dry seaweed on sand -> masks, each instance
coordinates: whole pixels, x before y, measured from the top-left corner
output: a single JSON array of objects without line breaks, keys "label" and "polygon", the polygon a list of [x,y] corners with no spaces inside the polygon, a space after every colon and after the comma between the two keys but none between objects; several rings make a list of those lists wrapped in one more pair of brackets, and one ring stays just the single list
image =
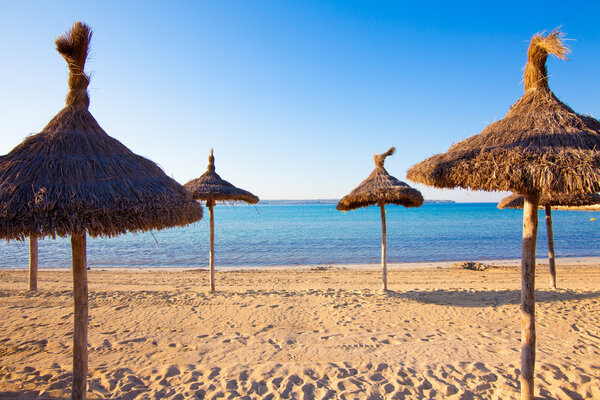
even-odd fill
[{"label": "dry seaweed on sand", "polygon": [[484,271],[491,268],[496,268],[494,265],[471,261],[465,261],[461,262],[458,262],[451,265],[447,268],[458,269],[464,269],[476,271]]}]

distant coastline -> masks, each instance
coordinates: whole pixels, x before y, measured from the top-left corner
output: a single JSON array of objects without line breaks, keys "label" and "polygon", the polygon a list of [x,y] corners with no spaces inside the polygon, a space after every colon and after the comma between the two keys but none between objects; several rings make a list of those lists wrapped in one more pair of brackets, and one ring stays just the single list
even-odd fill
[{"label": "distant coastline", "polygon": [[[264,205],[304,205],[327,204],[337,204],[339,200],[337,199],[309,199],[307,200],[260,200],[259,204]],[[436,204],[440,203],[449,204],[456,203],[452,200],[425,200],[424,203]]]}]

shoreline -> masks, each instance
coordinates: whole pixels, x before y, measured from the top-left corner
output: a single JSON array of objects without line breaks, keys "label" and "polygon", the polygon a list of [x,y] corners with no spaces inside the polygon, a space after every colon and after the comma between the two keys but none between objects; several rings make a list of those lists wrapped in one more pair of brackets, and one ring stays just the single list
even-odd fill
[{"label": "shoreline", "polygon": [[[215,266],[215,270],[221,272],[234,271],[238,272],[251,271],[303,270],[318,269],[316,270],[337,269],[360,270],[377,270],[381,268],[381,263],[363,263],[359,264],[315,264],[293,265],[247,266]],[[387,263],[387,269],[439,269],[449,268],[454,264],[466,261],[472,261],[498,267],[520,267],[521,259],[482,259],[438,261],[399,262]],[[188,271],[208,271],[208,266],[95,266],[91,265],[88,270],[100,271],[104,270],[115,271],[135,271],[139,272],[152,271],[171,271],[175,272]],[[576,267],[580,265],[600,264],[600,257],[595,256],[587,257],[556,257],[556,264],[562,267]],[[39,267],[37,271],[67,271],[71,267]],[[27,271],[29,267],[0,267],[0,271]],[[548,258],[538,257],[535,264],[539,266],[548,264]]]}]

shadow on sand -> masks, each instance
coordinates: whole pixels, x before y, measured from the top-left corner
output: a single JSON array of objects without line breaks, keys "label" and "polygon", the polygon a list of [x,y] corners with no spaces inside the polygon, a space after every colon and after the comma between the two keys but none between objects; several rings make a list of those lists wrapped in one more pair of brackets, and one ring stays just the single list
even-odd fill
[{"label": "shadow on sand", "polygon": [[[426,304],[433,304],[462,307],[481,307],[509,305],[519,305],[521,293],[519,290],[476,291],[462,290],[450,290],[418,291],[412,290],[407,292],[389,291],[384,295],[394,298],[411,299]],[[568,290],[550,290],[546,291],[535,291],[535,303],[548,303],[590,299],[593,298],[600,298],[600,291],[580,292]]]}]

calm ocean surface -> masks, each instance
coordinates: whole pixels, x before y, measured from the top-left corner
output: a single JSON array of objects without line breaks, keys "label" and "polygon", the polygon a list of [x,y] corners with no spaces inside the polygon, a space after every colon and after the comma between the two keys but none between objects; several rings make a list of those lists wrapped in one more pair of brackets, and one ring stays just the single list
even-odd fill
[{"label": "calm ocean surface", "polygon": [[[343,213],[335,210],[335,205],[314,205],[216,205],[215,210],[215,262],[217,267],[232,266],[238,267],[284,265],[318,265],[380,263],[381,220],[378,207],[370,207]],[[457,261],[464,260],[521,258],[522,210],[498,210],[493,203],[465,204],[428,204],[416,209],[406,209],[400,206],[387,206],[388,262]],[[192,226],[109,238],[88,239],[88,266],[93,267],[206,267],[208,263],[209,233],[207,208],[205,218]],[[600,212],[561,211],[553,210],[555,249],[558,257],[600,256]],[[70,240],[59,238],[55,240],[47,238],[39,241],[39,268],[71,267]],[[28,264],[28,242],[2,241],[0,245],[0,268],[26,268]],[[544,212],[540,210],[537,255],[545,258],[547,251]]]}]

